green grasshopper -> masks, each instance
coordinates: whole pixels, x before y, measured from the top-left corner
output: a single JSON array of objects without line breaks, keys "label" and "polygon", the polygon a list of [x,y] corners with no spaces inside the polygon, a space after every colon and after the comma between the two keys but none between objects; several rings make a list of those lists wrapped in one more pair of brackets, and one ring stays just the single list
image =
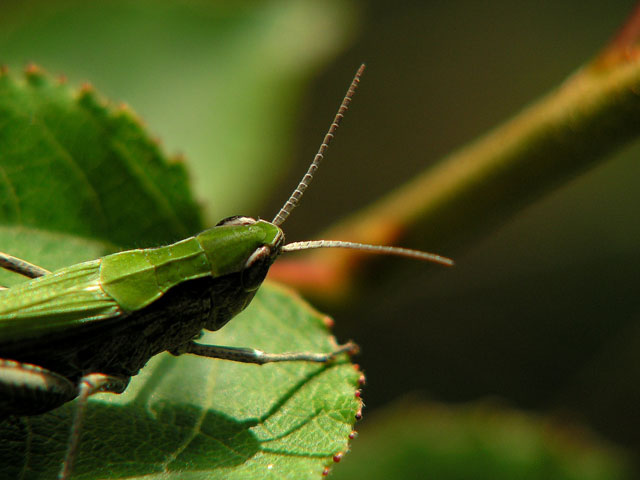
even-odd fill
[{"label": "green grasshopper", "polygon": [[228,217],[213,228],[169,246],[125,251],[51,272],[10,255],[0,253],[0,267],[19,273],[31,280],[0,290],[0,415],[24,416],[46,413],[78,397],[67,452],[58,478],[66,479],[70,476],[78,447],[82,422],[88,398],[96,392],[123,393],[132,377],[155,355],[167,351],[175,355],[187,354],[255,364],[298,361],[326,363],[342,353],[354,353],[358,348],[351,341],[327,353],[298,352],[288,353],[267,353],[255,349],[201,344],[196,342],[203,330],[215,331],[221,328],[250,303],[272,264],[282,252],[328,247],[349,248],[409,257],[451,265],[451,260],[434,254],[399,248],[324,240],[285,244],[281,226],[300,200],[349,106],[364,69],[364,64],[357,72],[309,169],[289,199],[271,222],[243,216]]}]

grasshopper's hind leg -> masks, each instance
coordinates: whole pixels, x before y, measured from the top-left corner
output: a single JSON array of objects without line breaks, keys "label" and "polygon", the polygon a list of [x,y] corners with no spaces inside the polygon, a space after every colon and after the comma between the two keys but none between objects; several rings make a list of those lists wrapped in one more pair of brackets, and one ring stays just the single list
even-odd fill
[{"label": "grasshopper's hind leg", "polygon": [[75,398],[77,394],[77,388],[70,380],[56,373],[35,365],[0,358],[0,412],[7,415],[35,415],[49,411]]},{"label": "grasshopper's hind leg", "polygon": [[0,268],[2,268],[19,274],[29,278],[35,278],[49,274],[51,272],[43,268],[2,252],[0,252]]},{"label": "grasshopper's hind leg", "polygon": [[332,360],[341,353],[355,354],[358,350],[357,344],[351,342],[338,346],[334,351],[327,353],[301,352],[275,353],[267,353],[253,348],[231,347],[198,344],[194,342],[190,342],[171,353],[178,354],[188,353],[200,356],[262,365],[262,364],[278,362],[307,362],[326,363]]},{"label": "grasshopper's hind leg", "polygon": [[74,412],[65,459],[58,477],[61,480],[66,480],[70,476],[77,453],[82,423],[88,398],[94,393],[106,391],[117,393],[123,393],[129,382],[129,378],[117,377],[97,373],[86,375],[76,384],[69,379],[45,368],[39,366],[6,359],[0,359],[0,415],[30,416],[48,412],[78,397],[78,401]]},{"label": "grasshopper's hind leg", "polygon": [[126,388],[131,378],[118,377],[97,373],[93,373],[84,376],[80,379],[77,389],[78,399],[72,421],[66,455],[62,466],[58,476],[58,480],[67,480],[72,472],[78,449],[81,432],[82,424],[85,414],[88,398],[95,393],[103,392],[122,393]]}]

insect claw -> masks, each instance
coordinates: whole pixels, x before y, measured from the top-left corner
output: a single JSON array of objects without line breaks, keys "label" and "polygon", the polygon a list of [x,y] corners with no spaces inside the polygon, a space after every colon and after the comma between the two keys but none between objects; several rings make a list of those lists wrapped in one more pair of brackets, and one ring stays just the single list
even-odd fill
[{"label": "insect claw", "polygon": [[354,342],[350,340],[346,343],[342,345],[334,352],[332,356],[335,356],[341,353],[345,353],[351,356],[351,355],[355,355],[359,353],[360,349],[360,347]]}]

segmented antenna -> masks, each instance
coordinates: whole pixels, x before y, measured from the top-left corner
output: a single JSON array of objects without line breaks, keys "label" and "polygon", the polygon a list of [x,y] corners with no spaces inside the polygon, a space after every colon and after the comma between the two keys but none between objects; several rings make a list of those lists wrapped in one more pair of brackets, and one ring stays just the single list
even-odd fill
[{"label": "segmented antenna", "polygon": [[[356,73],[353,80],[323,141],[308,170],[288,200],[271,222],[278,226],[284,222],[298,203],[304,192],[311,182],[315,173],[323,159],[324,155],[338,128],[341,121],[349,107],[365,68],[363,63]],[[437,263],[447,266],[451,266],[455,263],[451,259],[432,253],[397,247],[372,245],[353,242],[330,240],[314,240],[289,243],[280,248],[284,252],[323,248],[342,248],[365,251],[372,253],[394,255]]]},{"label": "segmented antenna", "polygon": [[323,159],[324,155],[336,132],[344,115],[348,109],[365,67],[363,63],[356,73],[353,80],[323,141],[308,170],[288,200],[271,222],[279,226],[285,221],[291,212],[297,205],[304,192],[311,182],[315,173]]},{"label": "segmented antenna", "polygon": [[281,250],[286,252],[322,248],[344,248],[365,251],[372,253],[394,255],[437,263],[447,266],[454,266],[454,260],[436,254],[415,250],[397,247],[373,245],[351,242],[331,240],[315,240],[311,241],[292,242],[283,246]]}]

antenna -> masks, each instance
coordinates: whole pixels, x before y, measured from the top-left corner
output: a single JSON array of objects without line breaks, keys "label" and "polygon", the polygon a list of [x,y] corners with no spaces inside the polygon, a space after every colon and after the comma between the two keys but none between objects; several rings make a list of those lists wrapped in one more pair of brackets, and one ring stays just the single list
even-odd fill
[{"label": "antenna", "polygon": [[288,252],[311,249],[324,248],[342,248],[365,251],[372,253],[392,255],[432,262],[447,266],[454,266],[454,260],[435,254],[416,250],[397,247],[373,245],[351,242],[331,240],[316,240],[310,241],[293,242],[282,246],[282,251]]},{"label": "antenna", "polygon": [[[297,206],[304,192],[311,182],[315,173],[323,159],[324,155],[336,132],[344,115],[349,107],[365,68],[363,63],[357,71],[328,131],[319,149],[306,173],[288,200],[271,222],[277,226],[281,225],[288,217],[293,209]],[[453,266],[454,260],[432,253],[409,249],[396,247],[364,244],[360,243],[334,240],[315,240],[311,241],[292,242],[281,247],[281,251],[288,252],[321,248],[342,248],[365,251],[372,253],[394,255],[437,263],[447,266]]]},{"label": "antenna", "polygon": [[324,155],[336,132],[345,113],[346,113],[357,88],[365,68],[363,63],[357,71],[328,131],[325,136],[321,145],[306,173],[290,197],[272,221],[273,224],[279,226],[285,221],[291,212],[298,204],[304,192],[311,182],[315,173],[323,159]]}]

